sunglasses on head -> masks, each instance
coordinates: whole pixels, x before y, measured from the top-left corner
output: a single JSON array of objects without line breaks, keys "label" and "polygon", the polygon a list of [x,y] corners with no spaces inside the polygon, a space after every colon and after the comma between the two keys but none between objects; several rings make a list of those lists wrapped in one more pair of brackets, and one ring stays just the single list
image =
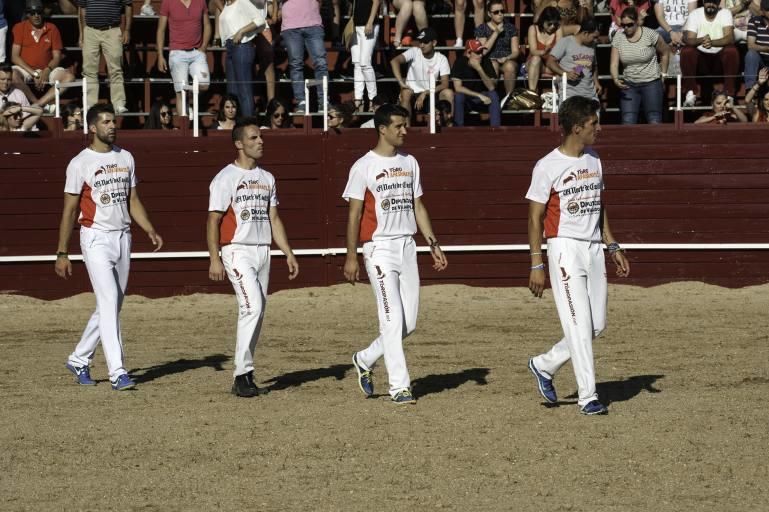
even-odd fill
[{"label": "sunglasses on head", "polygon": [[633,23],[624,23],[620,25],[622,28],[626,28],[625,29],[634,27],[636,25],[633,21]]},{"label": "sunglasses on head", "polygon": [[490,11],[492,15],[500,15],[505,13],[505,11],[504,9],[500,9],[498,10]]}]

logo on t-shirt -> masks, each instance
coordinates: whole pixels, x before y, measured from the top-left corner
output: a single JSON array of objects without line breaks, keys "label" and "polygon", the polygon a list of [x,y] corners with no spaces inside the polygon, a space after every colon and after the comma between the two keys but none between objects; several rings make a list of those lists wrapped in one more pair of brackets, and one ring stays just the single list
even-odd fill
[{"label": "logo on t-shirt", "polygon": [[390,200],[388,199],[384,199],[381,203],[381,208],[384,210],[389,210],[390,206]]},{"label": "logo on t-shirt", "polygon": [[579,204],[576,202],[570,202],[567,206],[567,210],[569,214],[574,215],[579,212]]},{"label": "logo on t-shirt", "polygon": [[248,209],[243,209],[240,214],[241,220],[245,221],[249,220],[250,216],[250,210]]},{"label": "logo on t-shirt", "polygon": [[111,200],[110,195],[107,193],[102,193],[100,197],[100,202],[105,205],[109,204]]}]

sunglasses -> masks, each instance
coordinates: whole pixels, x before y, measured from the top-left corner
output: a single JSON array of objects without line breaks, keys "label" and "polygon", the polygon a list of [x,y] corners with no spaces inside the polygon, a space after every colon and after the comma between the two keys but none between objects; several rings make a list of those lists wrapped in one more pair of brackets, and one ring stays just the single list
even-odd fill
[{"label": "sunglasses", "polygon": [[621,27],[626,29],[634,27],[637,24],[633,23],[623,23],[625,24],[620,24]]},{"label": "sunglasses", "polygon": [[170,116],[172,114],[168,111],[161,111],[160,114],[161,118],[162,117]]},{"label": "sunglasses", "polygon": [[42,15],[42,11],[38,10],[28,10],[27,13],[30,16],[38,16]]},{"label": "sunglasses", "polygon": [[505,10],[502,9],[498,10],[490,11],[492,15],[500,15],[505,13]]},{"label": "sunglasses", "polygon": [[340,118],[340,116],[333,114],[328,114],[328,118],[331,119],[335,119]]},{"label": "sunglasses", "polygon": [[274,113],[272,117],[276,119],[279,118],[285,118],[286,116],[286,114],[284,113]]}]

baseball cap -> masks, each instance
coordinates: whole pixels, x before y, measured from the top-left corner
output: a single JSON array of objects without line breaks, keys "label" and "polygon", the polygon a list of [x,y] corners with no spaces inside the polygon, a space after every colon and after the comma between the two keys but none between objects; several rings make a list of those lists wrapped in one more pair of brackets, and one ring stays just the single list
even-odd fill
[{"label": "baseball cap", "polygon": [[27,0],[26,6],[26,10],[29,11],[43,11],[43,5],[42,0]]},{"label": "baseball cap", "polygon": [[427,43],[432,42],[437,40],[437,32],[431,27],[427,27],[421,30],[416,37],[416,40],[422,43]]},{"label": "baseball cap", "polygon": [[482,44],[479,40],[475,39],[471,39],[466,42],[465,49],[473,53],[482,53],[484,48]]}]

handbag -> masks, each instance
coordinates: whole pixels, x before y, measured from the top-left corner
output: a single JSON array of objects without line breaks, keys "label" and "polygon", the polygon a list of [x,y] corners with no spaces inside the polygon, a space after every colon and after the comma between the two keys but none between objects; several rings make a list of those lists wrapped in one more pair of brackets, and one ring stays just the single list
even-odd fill
[{"label": "handbag", "polygon": [[523,88],[518,88],[513,91],[507,104],[507,108],[514,110],[531,110],[540,109],[542,106],[542,100],[536,92]]},{"label": "handbag", "polygon": [[342,41],[345,47],[349,49],[352,44],[353,38],[354,40],[355,30],[354,16],[355,12],[355,3],[353,0],[352,14],[349,19],[344,28],[342,35]]}]

